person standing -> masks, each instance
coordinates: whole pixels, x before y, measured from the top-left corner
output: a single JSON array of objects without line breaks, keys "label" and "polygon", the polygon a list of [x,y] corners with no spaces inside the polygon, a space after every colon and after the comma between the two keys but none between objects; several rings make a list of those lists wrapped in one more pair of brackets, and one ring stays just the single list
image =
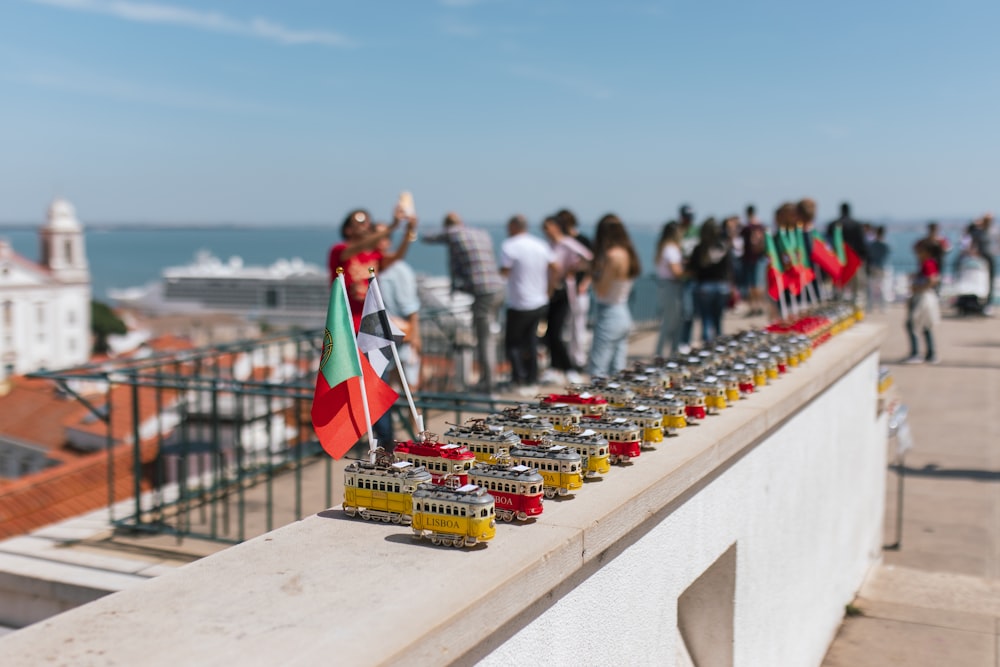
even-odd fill
[{"label": "person standing", "polygon": [[[682,324],[680,337],[681,341],[680,349],[682,353],[686,353],[690,348],[695,311],[694,306],[694,283],[690,280],[685,280],[682,286]],[[679,208],[679,223],[681,231],[681,246],[683,259],[686,265],[690,258],[691,253],[698,242],[698,231],[694,223],[694,213],[691,207],[686,204]]]},{"label": "person standing", "polygon": [[588,370],[591,376],[609,377],[626,367],[627,360],[628,337],[631,330],[632,320],[628,302],[634,281],[641,274],[641,263],[624,224],[616,215],[607,214],[598,222],[596,234],[593,273],[593,283],[596,306],[592,345]]},{"label": "person standing", "polygon": [[504,284],[498,268],[492,238],[485,230],[465,225],[457,213],[449,212],[444,219],[441,232],[422,236],[425,243],[448,244],[452,291],[470,294],[473,298],[472,311],[473,327],[476,340],[476,360],[479,367],[479,381],[475,388],[487,394],[493,391],[497,358],[494,334],[505,295]]},{"label": "person standing", "polygon": [[555,258],[556,269],[553,278],[554,283],[548,307],[546,332],[544,338],[550,357],[550,367],[542,376],[547,383],[560,383],[567,380],[580,382],[564,339],[565,324],[570,315],[570,303],[568,293],[571,283],[575,291],[575,282],[573,278],[577,272],[588,269],[593,256],[591,251],[569,235],[565,234],[557,219],[553,216],[545,219],[542,225],[543,232],[551,245]]},{"label": "person standing", "polygon": [[[420,364],[421,342],[419,324],[420,303],[415,272],[404,259],[397,259],[375,274],[385,308],[390,320],[403,334],[403,340],[396,348],[406,381],[411,391],[417,391],[420,383]],[[372,426],[379,443],[387,450],[393,449],[395,441],[393,419],[393,410],[388,410]],[[377,222],[372,229],[382,237],[375,246],[384,256],[390,255],[391,237],[387,224]],[[403,385],[394,363],[386,368],[382,378],[398,391]]]},{"label": "person standing", "polygon": [[700,231],[700,241],[693,251],[690,260],[690,271],[694,284],[694,304],[702,325],[702,341],[706,343],[720,335],[722,331],[722,316],[732,289],[732,266],[731,251],[724,232],[714,218],[709,218],[702,225]]},{"label": "person standing", "polygon": [[[939,269],[933,258],[933,247],[924,239],[917,242],[914,249],[919,267],[911,282],[911,294],[907,306],[906,328],[910,342],[910,356],[903,362],[909,364],[917,364],[925,362],[933,364],[938,362],[935,351],[933,331],[940,318],[940,310],[936,288],[941,279]],[[926,355],[922,359],[919,354],[917,331],[922,332],[926,345]]]},{"label": "person standing", "polygon": [[537,345],[537,327],[547,309],[556,271],[556,260],[552,249],[542,240],[528,233],[526,219],[520,215],[515,215],[507,222],[508,238],[501,244],[500,263],[501,274],[507,281],[507,298],[505,348],[511,367],[512,381],[521,395],[532,396],[537,392],[538,372]]},{"label": "person standing", "polygon": [[747,205],[746,210],[746,222],[741,231],[743,239],[743,260],[741,264],[741,282],[746,288],[750,316],[763,315],[765,311],[765,292],[767,259],[766,250],[766,228],[757,216],[753,205]]},{"label": "person standing", "polygon": [[972,230],[972,243],[980,257],[986,262],[989,278],[988,291],[984,314],[991,314],[994,293],[995,271],[995,261],[992,250],[993,244],[992,231],[993,213],[987,213],[977,220]]},{"label": "person standing", "polygon": [[890,253],[890,247],[885,241],[886,227],[880,224],[875,231],[875,239],[868,244],[868,261],[866,266],[868,291],[868,309],[873,312],[885,312],[886,304],[884,284],[885,280],[885,269]]},{"label": "person standing", "polygon": [[[588,266],[567,276],[567,293],[570,311],[569,328],[569,352],[575,373],[585,370],[589,349],[587,334],[587,322],[590,311],[590,296],[591,274]],[[561,209],[555,216],[565,234],[577,241],[593,254],[593,244],[587,237],[579,232],[576,216],[567,209]],[[576,380],[575,374],[568,374],[568,379]]]},{"label": "person standing", "polygon": [[671,357],[678,353],[683,316],[681,303],[684,279],[684,270],[682,253],[680,245],[680,226],[675,220],[664,224],[657,246],[655,269],[659,290],[660,327],[655,349],[655,356],[663,357],[664,349],[669,345]]},{"label": "person standing", "polygon": [[[380,270],[405,257],[408,247],[416,237],[417,219],[415,215],[408,214],[398,205],[394,212],[393,222],[380,231],[374,231],[370,214],[364,209],[356,209],[347,214],[341,226],[342,241],[331,246],[328,256],[329,277],[331,286],[339,268],[343,269],[344,281],[353,317],[355,332],[359,329],[371,269]],[[407,223],[407,233],[396,250],[385,252],[378,249],[379,243],[393,232],[404,219]]]}]

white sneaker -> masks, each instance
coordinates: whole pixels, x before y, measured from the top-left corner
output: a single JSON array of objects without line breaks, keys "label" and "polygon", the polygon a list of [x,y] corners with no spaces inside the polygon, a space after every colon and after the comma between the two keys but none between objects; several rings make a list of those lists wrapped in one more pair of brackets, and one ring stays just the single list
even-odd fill
[{"label": "white sneaker", "polygon": [[903,364],[912,365],[918,365],[924,363],[924,360],[920,357],[915,355],[909,357],[902,362]]},{"label": "white sneaker", "polygon": [[537,385],[524,385],[516,389],[516,394],[521,397],[532,398],[536,396],[539,391]]},{"label": "white sneaker", "polygon": [[692,349],[690,345],[685,344],[681,344],[678,348],[678,352],[682,355],[689,355]]},{"label": "white sneaker", "polygon": [[566,379],[563,373],[557,369],[549,368],[542,373],[539,381],[543,384],[565,384]]},{"label": "white sneaker", "polygon": [[586,380],[582,374],[574,370],[570,370],[566,372],[566,379],[567,383],[572,384],[583,384]]}]

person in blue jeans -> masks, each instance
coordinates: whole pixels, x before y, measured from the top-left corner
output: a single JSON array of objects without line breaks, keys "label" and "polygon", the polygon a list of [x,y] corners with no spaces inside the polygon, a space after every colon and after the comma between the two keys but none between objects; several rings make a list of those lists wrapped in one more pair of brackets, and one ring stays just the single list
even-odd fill
[{"label": "person in blue jeans", "polygon": [[699,242],[692,252],[689,264],[689,270],[694,286],[694,307],[702,325],[701,337],[703,342],[707,342],[722,334],[722,316],[733,288],[732,251],[719,225],[714,218],[710,218],[702,224],[699,235]]},{"label": "person in blue jeans", "polygon": [[599,221],[596,232],[593,267],[593,286],[596,305],[591,352],[588,367],[591,376],[609,377],[626,367],[629,335],[632,323],[628,302],[635,279],[641,272],[641,263],[623,222],[616,216],[608,213]]}]

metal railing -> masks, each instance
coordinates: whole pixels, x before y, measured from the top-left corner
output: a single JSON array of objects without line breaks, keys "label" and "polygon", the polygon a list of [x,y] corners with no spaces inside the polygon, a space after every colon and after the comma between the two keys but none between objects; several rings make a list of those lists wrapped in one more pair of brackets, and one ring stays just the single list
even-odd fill
[{"label": "metal railing", "polygon": [[[123,476],[129,480],[131,511],[125,516],[112,516],[112,523],[125,530],[237,543],[305,516],[305,495],[327,507],[333,506],[332,460],[323,453],[311,426],[310,411],[323,336],[321,330],[291,332],[257,339],[94,364],[58,371],[38,371],[31,376],[51,380],[88,409],[93,421],[104,425],[104,436],[94,435],[93,430],[69,436],[80,447],[105,450],[107,460],[108,504],[113,513]],[[459,366],[472,356],[472,338],[460,325],[441,326],[444,318],[431,315],[422,321],[424,383],[414,397],[417,409],[426,415],[451,414],[455,424],[468,416],[498,411],[517,402],[467,393]],[[414,437],[408,406],[402,399],[392,408],[407,434]],[[638,290],[632,302],[638,324],[644,321],[641,308],[656,302]],[[122,459],[123,448],[132,452]]]}]

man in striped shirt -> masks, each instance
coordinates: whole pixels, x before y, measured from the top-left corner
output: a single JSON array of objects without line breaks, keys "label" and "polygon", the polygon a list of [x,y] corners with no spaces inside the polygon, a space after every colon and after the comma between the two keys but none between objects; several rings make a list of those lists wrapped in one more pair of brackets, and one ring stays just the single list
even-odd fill
[{"label": "man in striped shirt", "polygon": [[472,310],[477,349],[477,360],[480,370],[480,379],[476,388],[489,394],[494,387],[494,373],[496,365],[496,350],[493,329],[505,297],[504,284],[498,269],[492,239],[486,230],[466,226],[458,214],[451,211],[445,218],[443,231],[422,236],[423,242],[448,244],[452,290],[470,294],[474,298]]}]

